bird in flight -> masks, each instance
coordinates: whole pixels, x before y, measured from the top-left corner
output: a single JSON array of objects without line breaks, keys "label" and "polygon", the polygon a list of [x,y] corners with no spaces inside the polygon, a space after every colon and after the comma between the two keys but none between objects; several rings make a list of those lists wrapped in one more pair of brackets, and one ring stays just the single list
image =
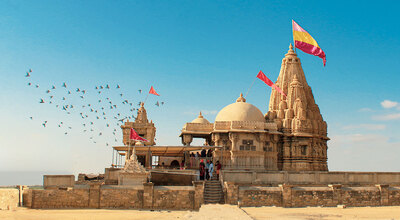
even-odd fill
[{"label": "bird in flight", "polygon": [[64,82],[62,86],[62,87],[67,88],[67,86],[65,82]]},{"label": "bird in flight", "polygon": [[119,89],[120,87],[118,84],[116,88]]},{"label": "bird in flight", "polygon": [[45,103],[43,99],[42,100],[41,98],[39,103]]}]

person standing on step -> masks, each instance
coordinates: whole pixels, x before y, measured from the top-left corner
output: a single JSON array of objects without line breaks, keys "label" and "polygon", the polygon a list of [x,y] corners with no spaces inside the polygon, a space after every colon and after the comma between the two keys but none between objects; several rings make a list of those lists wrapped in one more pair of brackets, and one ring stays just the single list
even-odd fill
[{"label": "person standing on step", "polygon": [[220,169],[221,171],[222,166],[218,160],[216,163],[216,169],[217,179],[219,179]]},{"label": "person standing on step", "polygon": [[206,180],[209,180],[209,164],[210,166],[209,161],[208,159],[205,165],[205,170],[206,174],[205,172],[206,178]]},{"label": "person standing on step", "polygon": [[204,180],[205,172],[205,165],[203,161],[203,159],[202,159],[199,165],[200,179],[200,180]]},{"label": "person standing on step", "polygon": [[214,170],[214,166],[212,160],[210,161],[209,170],[209,178],[212,179],[213,174]]}]

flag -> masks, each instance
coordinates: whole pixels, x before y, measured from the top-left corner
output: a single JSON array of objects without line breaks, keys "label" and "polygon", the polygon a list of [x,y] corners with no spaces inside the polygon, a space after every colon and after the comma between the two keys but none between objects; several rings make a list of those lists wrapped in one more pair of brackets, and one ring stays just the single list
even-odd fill
[{"label": "flag", "polygon": [[133,140],[148,142],[149,141],[139,136],[136,131],[132,128],[131,127],[130,134],[130,139]]},{"label": "flag", "polygon": [[286,97],[287,97],[285,93],[270,80],[264,73],[260,70],[257,76],[257,78],[258,78],[268,85],[268,86],[272,87],[277,91]]},{"label": "flag", "polygon": [[302,28],[293,20],[292,21],[293,33],[293,37],[295,45],[295,47],[303,51],[303,52],[317,56],[323,59],[323,63],[325,67],[326,61],[326,56],[324,52],[319,46],[312,36],[306,31]]},{"label": "flag", "polygon": [[160,96],[154,89],[152,85],[151,88],[149,92],[149,94],[151,94],[155,95]]}]

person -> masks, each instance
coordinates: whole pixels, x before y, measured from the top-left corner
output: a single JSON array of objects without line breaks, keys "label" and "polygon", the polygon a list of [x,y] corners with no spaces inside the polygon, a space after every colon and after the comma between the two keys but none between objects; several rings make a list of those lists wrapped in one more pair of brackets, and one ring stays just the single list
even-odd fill
[{"label": "person", "polygon": [[204,180],[205,170],[205,165],[203,159],[202,159],[199,165],[200,179],[200,180]]},{"label": "person", "polygon": [[196,156],[195,154],[196,160],[200,157],[202,156],[198,153],[200,152],[196,152]]},{"label": "person", "polygon": [[205,172],[206,178],[206,180],[209,180],[209,164],[210,166],[209,161],[208,159],[205,165],[205,170],[206,174]]},{"label": "person", "polygon": [[207,152],[207,157],[212,157],[212,149],[210,148]]},{"label": "person", "polygon": [[218,160],[216,163],[216,171],[217,179],[219,179],[220,169],[221,171],[222,166]]},{"label": "person", "polygon": [[214,168],[212,160],[210,161],[209,170],[209,177],[211,180],[213,175],[214,169]]},{"label": "person", "polygon": [[201,157],[206,157],[206,150],[204,149],[202,149],[201,153]]},{"label": "person", "polygon": [[180,165],[180,169],[183,170],[185,165],[185,161],[183,159]]},{"label": "person", "polygon": [[191,152],[190,157],[195,157],[195,156],[193,152]]},{"label": "person", "polygon": [[165,167],[165,163],[163,161],[162,163],[162,169],[166,168]]}]

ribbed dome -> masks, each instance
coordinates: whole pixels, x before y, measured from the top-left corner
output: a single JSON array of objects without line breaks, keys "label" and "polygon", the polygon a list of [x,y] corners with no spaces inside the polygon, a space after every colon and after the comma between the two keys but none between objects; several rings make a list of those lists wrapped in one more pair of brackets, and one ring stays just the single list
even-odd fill
[{"label": "ribbed dome", "polygon": [[200,111],[198,118],[194,119],[191,123],[209,123],[209,121],[202,116],[201,112]]},{"label": "ribbed dome", "polygon": [[241,95],[237,100],[237,102],[231,104],[223,108],[217,115],[215,121],[252,121],[265,122],[265,119],[262,113],[258,108],[251,104],[244,102],[246,101],[241,94]]}]

